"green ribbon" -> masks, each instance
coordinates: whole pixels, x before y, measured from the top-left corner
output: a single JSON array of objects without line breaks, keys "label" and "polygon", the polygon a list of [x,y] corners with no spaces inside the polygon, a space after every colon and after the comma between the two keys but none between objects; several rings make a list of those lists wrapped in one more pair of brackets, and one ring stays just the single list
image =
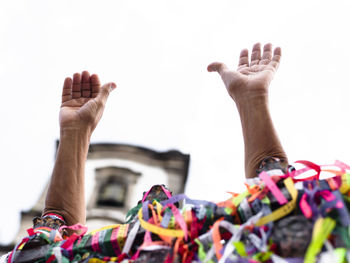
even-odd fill
[{"label": "green ribbon", "polygon": [[[198,238],[197,237],[194,241],[198,244],[198,256],[202,263],[206,258],[206,252],[205,252],[203,244],[200,242]],[[206,263],[214,263],[214,261],[210,259],[211,260],[206,261]]]},{"label": "green ribbon", "polygon": [[326,218],[320,218],[315,222],[312,236],[312,240],[308,248],[304,259],[304,263],[312,263],[316,262],[316,257],[317,255],[321,250],[325,241],[331,233],[334,228],[336,224],[336,222],[332,219],[328,217]]},{"label": "green ribbon", "polygon": [[133,208],[128,211],[126,215],[126,224],[128,224],[132,222],[132,221],[135,217],[142,206],[142,203],[139,204]]}]

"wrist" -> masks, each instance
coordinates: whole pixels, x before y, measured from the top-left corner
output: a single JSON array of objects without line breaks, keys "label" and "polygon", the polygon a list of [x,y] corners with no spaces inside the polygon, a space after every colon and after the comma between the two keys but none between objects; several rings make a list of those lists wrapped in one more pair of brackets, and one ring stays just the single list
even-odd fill
[{"label": "wrist", "polygon": [[258,111],[263,108],[263,109],[267,109],[268,107],[268,96],[266,95],[256,95],[254,96],[249,96],[242,98],[239,100],[235,100],[238,111],[240,112],[248,110],[251,111],[251,110]]},{"label": "wrist", "polygon": [[78,144],[83,147],[88,147],[90,140],[92,132],[91,130],[83,127],[68,126],[70,127],[61,127],[60,130],[60,144],[63,143],[67,143],[71,145],[76,145]]},{"label": "wrist", "polygon": [[227,89],[229,94],[236,104],[241,105],[255,103],[257,102],[260,103],[263,101],[268,101],[268,86],[262,85],[254,86],[248,85],[245,85],[234,88],[230,88],[230,87]]},{"label": "wrist", "polygon": [[82,123],[75,124],[73,123],[74,124],[64,125],[60,124],[60,135],[61,137],[64,136],[77,134],[83,137],[87,137],[90,138],[92,134],[93,130],[91,126],[82,124]]}]

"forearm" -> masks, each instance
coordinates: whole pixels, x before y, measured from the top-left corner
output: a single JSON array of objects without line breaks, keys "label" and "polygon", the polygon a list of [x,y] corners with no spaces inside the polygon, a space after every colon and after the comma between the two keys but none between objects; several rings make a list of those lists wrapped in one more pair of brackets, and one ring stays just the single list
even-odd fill
[{"label": "forearm", "polygon": [[60,140],[56,158],[56,160],[45,203],[45,208],[43,214],[52,213],[56,213],[64,217],[68,225],[72,225],[78,223],[84,224],[86,219],[84,185],[84,179],[85,161],[87,156],[90,138],[90,134],[87,129],[79,128],[62,128],[60,134]]},{"label": "forearm", "polygon": [[250,99],[237,104],[238,109],[241,121],[245,148],[245,172],[247,178],[256,177],[256,170],[262,161],[267,157],[278,157],[285,161],[286,165],[288,162],[287,157],[284,151],[275,129],[270,115],[267,96],[263,96]]}]

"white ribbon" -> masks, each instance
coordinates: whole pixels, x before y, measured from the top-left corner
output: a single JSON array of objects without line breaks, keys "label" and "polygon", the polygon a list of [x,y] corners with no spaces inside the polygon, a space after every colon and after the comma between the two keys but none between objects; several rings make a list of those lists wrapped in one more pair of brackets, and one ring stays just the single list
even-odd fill
[{"label": "white ribbon", "polygon": [[62,263],[62,255],[61,248],[59,247],[54,247],[53,250],[53,252],[57,261],[57,263]]},{"label": "white ribbon", "polygon": [[130,250],[135,238],[137,233],[140,226],[140,221],[137,221],[129,233],[124,246],[122,252],[123,253],[128,254]]}]

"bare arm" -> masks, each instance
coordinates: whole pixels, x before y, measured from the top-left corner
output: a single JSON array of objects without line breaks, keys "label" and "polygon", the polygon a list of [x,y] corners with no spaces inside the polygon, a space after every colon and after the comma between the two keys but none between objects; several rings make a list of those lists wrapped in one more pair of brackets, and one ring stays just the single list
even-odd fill
[{"label": "bare arm", "polygon": [[111,90],[116,88],[115,83],[108,83],[102,86],[97,75],[90,75],[86,70],[82,74],[76,73],[72,78],[66,78],[64,83],[62,95],[62,102],[60,112],[60,141],[55,164],[47,195],[43,214],[54,213],[61,215],[69,225],[80,223],[84,224],[86,220],[85,211],[84,180],[84,169],[91,135],[102,116],[107,99]]},{"label": "bare arm", "polygon": [[261,55],[261,48],[259,42],[253,46],[250,63],[247,49],[242,50],[240,56],[238,69],[235,71],[228,68],[225,64],[218,62],[214,62],[208,66],[208,71],[211,72],[215,71],[219,73],[224,83],[229,94],[235,102],[240,116],[244,140],[245,154],[245,170],[247,178],[255,177],[257,169],[262,161],[267,157],[277,157],[284,161],[285,165],[288,165],[287,157],[279,140],[270,115],[268,103],[268,89],[270,84],[279,65],[281,56],[281,49],[277,47],[272,55],[272,44],[265,44],[262,58]]}]

